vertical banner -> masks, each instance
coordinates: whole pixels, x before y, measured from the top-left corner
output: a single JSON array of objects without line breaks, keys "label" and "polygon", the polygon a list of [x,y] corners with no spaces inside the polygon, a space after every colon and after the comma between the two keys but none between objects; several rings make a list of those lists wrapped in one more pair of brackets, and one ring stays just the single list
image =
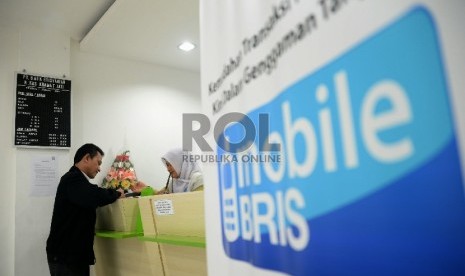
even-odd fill
[{"label": "vertical banner", "polygon": [[203,112],[208,116],[211,130],[206,137],[216,158],[204,158],[205,168],[208,267],[210,275],[325,275],[465,275],[465,198],[460,146],[465,147],[463,136],[465,125],[457,119],[464,116],[465,104],[456,102],[465,89],[461,79],[465,73],[464,35],[456,32],[465,22],[459,11],[465,11],[464,1],[411,1],[323,0],[227,1],[201,0],[201,58]]}]

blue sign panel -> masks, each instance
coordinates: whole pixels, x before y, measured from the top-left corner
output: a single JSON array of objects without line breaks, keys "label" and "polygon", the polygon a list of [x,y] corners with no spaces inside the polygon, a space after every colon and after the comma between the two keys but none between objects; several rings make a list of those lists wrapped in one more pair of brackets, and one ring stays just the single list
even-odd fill
[{"label": "blue sign panel", "polygon": [[[260,114],[269,114],[270,122],[265,125],[268,135],[258,135],[248,150],[234,155],[234,159],[218,164],[222,218],[223,248],[230,258],[248,262],[255,266],[296,275],[465,275],[465,201],[458,149],[449,102],[449,94],[435,24],[429,12],[424,7],[417,7],[387,27],[344,54],[320,70],[300,80],[282,92],[270,102],[246,114],[260,129],[266,122]],[[225,130],[225,135],[231,142],[244,137],[244,126],[236,123]],[[280,152],[265,151],[280,145]],[[218,154],[230,154],[219,147]]]}]

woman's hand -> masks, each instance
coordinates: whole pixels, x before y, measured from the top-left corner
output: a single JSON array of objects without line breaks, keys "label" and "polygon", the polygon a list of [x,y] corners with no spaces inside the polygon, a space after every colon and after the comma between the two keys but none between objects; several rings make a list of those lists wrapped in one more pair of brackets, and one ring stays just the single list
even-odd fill
[{"label": "woman's hand", "polygon": [[164,188],[162,189],[161,190],[156,192],[157,195],[165,194],[169,194],[169,191]]}]

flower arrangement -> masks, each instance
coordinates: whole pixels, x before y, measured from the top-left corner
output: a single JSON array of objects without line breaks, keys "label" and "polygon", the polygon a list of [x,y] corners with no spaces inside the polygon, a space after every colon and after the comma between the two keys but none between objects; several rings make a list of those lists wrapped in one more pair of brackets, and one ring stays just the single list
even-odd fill
[{"label": "flower arrangement", "polygon": [[135,171],[133,165],[129,159],[129,151],[125,151],[121,154],[116,156],[110,170],[106,176],[103,180],[101,186],[108,189],[116,189],[121,188],[126,191],[137,184],[138,182]]}]

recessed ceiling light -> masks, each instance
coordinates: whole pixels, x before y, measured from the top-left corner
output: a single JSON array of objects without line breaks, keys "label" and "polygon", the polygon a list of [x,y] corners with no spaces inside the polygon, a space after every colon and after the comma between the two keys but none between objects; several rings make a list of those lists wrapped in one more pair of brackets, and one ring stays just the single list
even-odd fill
[{"label": "recessed ceiling light", "polygon": [[186,41],[184,42],[177,47],[181,50],[182,50],[186,52],[188,52],[192,50],[196,47],[193,43]]}]

